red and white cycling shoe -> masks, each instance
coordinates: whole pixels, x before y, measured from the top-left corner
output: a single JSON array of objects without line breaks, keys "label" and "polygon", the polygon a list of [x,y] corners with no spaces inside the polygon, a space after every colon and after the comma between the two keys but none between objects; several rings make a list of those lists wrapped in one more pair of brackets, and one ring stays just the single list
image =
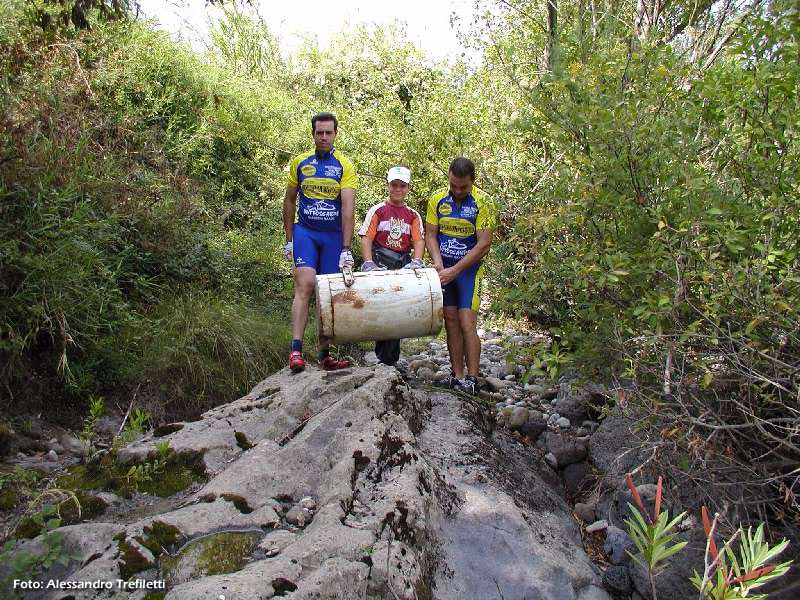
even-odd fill
[{"label": "red and white cycling shoe", "polygon": [[305,362],[303,358],[302,353],[298,351],[291,351],[289,359],[289,366],[292,372],[297,373],[303,371],[305,368]]},{"label": "red and white cycling shoe", "polygon": [[349,368],[351,365],[350,361],[344,360],[340,361],[335,359],[329,355],[324,358],[321,364],[321,366],[324,370],[329,371],[338,370],[342,369]]}]

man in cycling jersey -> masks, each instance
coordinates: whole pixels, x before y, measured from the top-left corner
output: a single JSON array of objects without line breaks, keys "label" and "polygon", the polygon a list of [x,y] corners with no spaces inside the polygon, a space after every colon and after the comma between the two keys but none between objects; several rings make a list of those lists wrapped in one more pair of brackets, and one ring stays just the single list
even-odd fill
[{"label": "man in cycling jersey", "polygon": [[426,244],[443,287],[444,313],[448,347],[453,374],[450,381],[450,386],[475,396],[478,390],[477,380],[481,348],[477,332],[477,312],[479,308],[479,287],[483,272],[483,259],[489,252],[496,220],[496,209],[491,199],[475,186],[475,166],[471,160],[460,156],[451,163],[448,174],[449,188],[432,195],[428,201],[426,217]]},{"label": "man in cycling jersey", "polygon": [[[287,242],[284,249],[285,257],[295,264],[294,297],[291,310],[293,335],[289,360],[289,366],[294,373],[306,368],[302,352],[302,341],[308,318],[309,302],[315,286],[316,275],[336,273],[346,267],[352,268],[354,263],[350,248],[354,227],[355,192],[357,187],[357,176],[351,161],[334,148],[334,144],[338,131],[338,122],[334,114],[322,112],[313,116],[311,121],[315,149],[297,156],[290,162],[287,187],[283,203],[283,223]],[[329,354],[329,341],[321,338],[318,360],[324,370],[334,370],[349,367],[350,362],[337,360]]]}]

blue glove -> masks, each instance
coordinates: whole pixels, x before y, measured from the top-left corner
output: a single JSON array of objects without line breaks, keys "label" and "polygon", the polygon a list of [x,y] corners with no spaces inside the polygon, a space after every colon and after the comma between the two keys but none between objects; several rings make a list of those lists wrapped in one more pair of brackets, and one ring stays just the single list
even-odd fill
[{"label": "blue glove", "polygon": [[366,261],[362,264],[361,271],[364,272],[375,271],[379,271],[386,270],[385,267],[379,266],[375,262],[371,261]]},{"label": "blue glove", "polygon": [[403,267],[405,269],[420,269],[424,268],[424,264],[422,260],[423,259],[415,258]]}]

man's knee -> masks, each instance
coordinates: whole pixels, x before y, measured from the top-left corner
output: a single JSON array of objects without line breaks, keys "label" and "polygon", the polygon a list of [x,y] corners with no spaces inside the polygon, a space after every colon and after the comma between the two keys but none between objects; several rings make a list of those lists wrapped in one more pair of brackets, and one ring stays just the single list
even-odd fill
[{"label": "man's knee", "polygon": [[458,325],[459,321],[459,315],[457,309],[454,307],[445,307],[444,311],[444,318],[445,324]]},{"label": "man's knee", "polygon": [[310,298],[314,290],[316,280],[314,271],[309,269],[303,269],[303,271],[309,270],[311,273],[305,273],[298,269],[295,276],[295,297],[308,301]]},{"label": "man's knee", "polygon": [[458,316],[458,325],[463,335],[468,336],[477,335],[477,314],[469,310],[460,310]]}]

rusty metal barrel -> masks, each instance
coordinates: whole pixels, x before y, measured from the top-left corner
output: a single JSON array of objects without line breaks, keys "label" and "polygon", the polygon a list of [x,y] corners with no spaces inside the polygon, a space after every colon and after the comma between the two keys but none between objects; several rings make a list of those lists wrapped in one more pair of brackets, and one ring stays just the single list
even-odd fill
[{"label": "rusty metal barrel", "polygon": [[438,273],[432,268],[361,272],[352,274],[352,285],[348,286],[343,274],[317,275],[316,281],[317,329],[320,336],[330,338],[333,343],[345,343],[419,337],[437,335],[443,324],[443,296]]}]

